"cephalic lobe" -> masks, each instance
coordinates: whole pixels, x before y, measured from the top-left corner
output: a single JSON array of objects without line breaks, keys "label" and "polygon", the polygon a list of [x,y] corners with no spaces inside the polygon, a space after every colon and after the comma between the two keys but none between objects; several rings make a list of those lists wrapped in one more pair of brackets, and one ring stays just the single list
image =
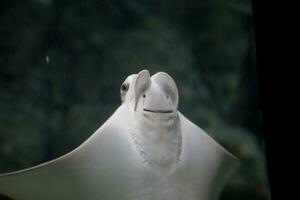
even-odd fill
[{"label": "cephalic lobe", "polygon": [[133,99],[129,97],[125,97],[132,100],[130,105],[134,107],[129,114],[131,122],[130,122],[132,138],[138,151],[142,157],[144,161],[161,172],[165,172],[170,170],[176,166],[177,161],[179,161],[181,152],[181,134],[177,111],[178,103],[178,89],[173,79],[167,74],[163,72],[159,72],[150,77],[148,70],[143,70],[137,74],[135,78],[131,78],[133,86],[131,92],[127,95],[134,95]]},{"label": "cephalic lobe", "polygon": [[[159,111],[164,112],[168,110],[176,111],[177,109],[179,96],[177,87],[174,81],[171,76],[164,72],[159,72],[150,77],[150,74],[148,70],[143,70],[137,74],[133,74],[127,77],[121,86],[121,99],[122,103],[126,102],[126,103],[134,101],[133,107],[135,111],[139,103],[140,98],[144,99],[142,102],[150,108],[145,108],[146,110],[153,111]],[[164,104],[170,104],[164,109],[163,106]]]}]

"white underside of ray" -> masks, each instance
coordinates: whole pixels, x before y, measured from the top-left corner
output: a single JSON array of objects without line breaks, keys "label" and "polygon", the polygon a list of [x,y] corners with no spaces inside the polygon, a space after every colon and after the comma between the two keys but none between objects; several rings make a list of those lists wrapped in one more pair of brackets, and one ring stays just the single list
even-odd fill
[{"label": "white underside of ray", "polygon": [[77,200],[157,200],[213,200],[217,198],[224,183],[235,168],[237,161],[233,156],[218,144],[203,131],[178,112],[179,119],[182,137],[182,148],[180,158],[175,169],[166,175],[158,175],[153,168],[145,162],[139,153],[134,143],[128,123],[128,118],[129,108],[126,104],[122,104],[116,111],[89,139],[73,151],[55,160],[28,169],[6,174],[0,176],[0,193],[8,196],[17,200],[64,200],[68,199]]}]

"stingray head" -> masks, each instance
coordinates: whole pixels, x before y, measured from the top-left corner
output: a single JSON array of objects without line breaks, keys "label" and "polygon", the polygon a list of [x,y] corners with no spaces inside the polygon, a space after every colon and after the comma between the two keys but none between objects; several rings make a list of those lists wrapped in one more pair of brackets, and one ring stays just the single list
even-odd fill
[{"label": "stingray head", "polygon": [[124,82],[121,87],[121,98],[122,102],[132,102],[133,109],[137,114],[142,116],[141,117],[153,120],[158,120],[170,119],[175,117],[177,113],[178,101],[178,90],[176,85],[173,79],[168,74],[163,72],[159,72],[155,74],[151,77],[148,70],[143,70],[137,74],[130,75]]}]

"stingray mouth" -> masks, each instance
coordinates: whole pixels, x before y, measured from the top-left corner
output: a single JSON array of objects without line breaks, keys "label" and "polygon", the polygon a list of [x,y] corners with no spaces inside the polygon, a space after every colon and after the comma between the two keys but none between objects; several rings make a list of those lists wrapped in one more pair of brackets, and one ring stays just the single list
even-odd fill
[{"label": "stingray mouth", "polygon": [[173,111],[171,110],[162,110],[158,109],[156,110],[148,109],[144,108],[143,110],[146,112],[157,113],[163,113],[164,114],[169,113],[173,113]]}]

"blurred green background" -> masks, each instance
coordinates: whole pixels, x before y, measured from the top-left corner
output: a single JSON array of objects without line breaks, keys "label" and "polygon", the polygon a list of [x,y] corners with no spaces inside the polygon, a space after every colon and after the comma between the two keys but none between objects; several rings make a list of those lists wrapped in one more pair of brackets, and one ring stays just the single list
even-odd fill
[{"label": "blurred green background", "polygon": [[270,199],[263,141],[262,137],[255,62],[255,51],[252,18],[251,0],[143,0],[63,0],[1,0],[0,5],[0,172],[7,172],[32,166],[65,154],[79,145],[93,133],[113,112],[120,104],[119,87],[128,74],[136,73],[145,68],[149,69],[151,74],[161,71],[169,73],[176,81],[180,94],[179,110],[207,132],[241,160],[242,165],[223,190],[221,200],[263,200]]}]

